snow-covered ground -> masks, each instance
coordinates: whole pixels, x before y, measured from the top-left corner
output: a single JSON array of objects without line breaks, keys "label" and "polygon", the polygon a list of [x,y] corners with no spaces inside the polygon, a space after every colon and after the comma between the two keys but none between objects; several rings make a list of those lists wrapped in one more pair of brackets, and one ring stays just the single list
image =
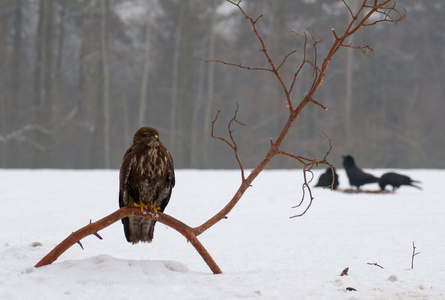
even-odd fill
[{"label": "snow-covered ground", "polygon": [[[267,170],[261,174],[228,217],[198,237],[224,272],[215,276],[191,245],[176,231],[158,222],[153,243],[133,245],[126,243],[120,221],[99,232],[103,240],[90,236],[82,240],[85,251],[76,244],[51,265],[35,269],[34,265],[72,232],[115,211],[118,207],[118,171],[90,170],[0,170],[0,202],[3,208],[0,220],[0,299],[271,299],[445,299],[445,198],[443,194],[445,170],[395,170],[422,181],[423,190],[403,186],[395,194],[350,194],[314,188],[314,203],[302,218],[288,218],[301,211],[290,208],[301,200],[302,174],[300,170]],[[240,182],[239,171],[220,171],[176,170],[177,183],[166,212],[191,226],[198,226],[223,207],[235,192]],[[344,170],[338,170],[341,189],[349,186]],[[414,241],[418,254],[414,259],[414,269],[410,269]],[[366,170],[380,177],[386,170]],[[339,275],[348,266],[348,277]],[[315,172],[315,182],[324,169]],[[371,184],[366,189],[378,189],[377,184]],[[357,291],[346,291],[350,287]]]}]

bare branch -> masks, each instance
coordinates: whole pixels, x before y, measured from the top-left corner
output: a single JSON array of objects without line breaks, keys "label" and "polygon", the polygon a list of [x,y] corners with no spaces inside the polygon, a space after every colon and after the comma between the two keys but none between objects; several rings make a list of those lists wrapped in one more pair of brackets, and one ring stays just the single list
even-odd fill
[{"label": "bare branch", "polygon": [[[356,14],[355,16],[352,10],[348,4],[345,0],[342,0],[343,3],[349,12],[350,15],[352,19],[355,19],[356,18]],[[363,7],[364,3],[366,3],[366,0],[364,0],[364,2],[362,5]],[[337,1],[339,0],[335,0]]]},{"label": "bare branch", "polygon": [[320,107],[324,110],[328,110],[328,108],[322,104],[315,100],[311,97],[310,100],[311,102]]},{"label": "bare branch", "polygon": [[264,71],[273,72],[273,70],[265,68],[261,68],[244,66],[240,63],[238,64],[227,62],[220,60],[208,60],[200,59],[206,63],[204,64],[213,62],[220,63],[226,65],[237,67],[243,69],[257,71]]},{"label": "bare branch", "polygon": [[231,141],[231,142],[228,141],[224,138],[219,136],[215,136],[214,133],[214,126],[217,119],[219,115],[220,111],[218,111],[213,121],[212,122],[211,137],[217,139],[221,140],[230,146],[234,151],[235,156],[241,171],[242,180],[243,182],[245,181],[244,170],[241,160],[238,153],[238,147],[235,139],[233,135],[233,131],[231,127],[233,122],[235,122],[243,126],[245,126],[246,125],[238,120],[237,119],[237,114],[239,109],[239,105],[240,104],[236,103],[237,107],[234,114],[233,118],[229,121],[228,126],[228,131]]},{"label": "bare branch", "polygon": [[[285,95],[286,95],[287,105],[290,110],[289,116],[280,133],[275,141],[271,140],[271,147],[265,156],[247,178],[243,181],[235,194],[229,203],[216,215],[200,226],[193,229],[198,234],[203,232],[227,215],[233,208],[253,181],[272,159],[277,154],[291,156],[304,164],[305,183],[303,185],[303,193],[305,193],[307,187],[310,196],[308,209],[313,198],[308,183],[306,176],[306,172],[313,166],[321,163],[330,165],[333,171],[333,166],[327,160],[327,156],[332,148],[331,139],[325,134],[329,141],[330,146],[329,150],[323,160],[318,162],[285,152],[279,149],[291,127],[303,110],[306,105],[311,102],[325,109],[327,108],[319,102],[314,100],[313,96],[320,86],[324,79],[325,73],[330,62],[339,49],[343,47],[356,47],[351,45],[344,45],[346,38],[353,34],[364,25],[377,10],[382,11],[390,1],[384,1],[379,3],[375,0],[375,6],[360,19],[357,18],[362,13],[366,6],[367,0],[362,1],[362,5],[356,14],[356,20],[352,20],[343,34],[340,37],[333,28],[332,31],[335,37],[335,41],[319,67],[317,59],[318,55],[316,49],[314,53],[315,57],[313,61],[307,59],[306,53],[307,49],[307,33],[303,34],[305,41],[303,49],[303,60],[299,68],[294,74],[288,90],[278,70],[270,57],[266,48],[264,41],[256,27],[256,23],[260,18],[254,19],[247,14],[240,5],[241,1],[235,2],[228,0],[226,1],[235,5],[250,22],[255,35],[262,45],[262,51],[266,57],[271,68],[266,70],[269,72],[273,72]],[[301,70],[307,63],[313,68],[314,74],[314,79],[311,87],[308,92],[299,103],[296,108],[292,110],[293,107],[290,95],[294,87],[297,78]],[[317,45],[322,40],[317,40],[310,34],[315,50]],[[371,48],[366,44],[360,48],[356,48],[362,50]],[[354,14],[347,5],[346,2],[342,1],[353,16]],[[301,214],[295,216],[302,216],[307,210],[307,209]],[[292,53],[285,56],[285,61]],[[281,70],[283,62],[282,61],[279,66]],[[240,65],[231,64],[235,67]],[[230,145],[234,145],[226,141]]]},{"label": "bare branch", "polygon": [[[245,12],[241,5],[241,1],[236,2],[229,0],[225,0],[228,2],[236,6],[239,10],[250,22],[252,29],[261,45],[261,51],[264,55],[267,61],[271,68],[266,70],[273,73],[277,79],[286,95],[287,105],[290,114],[294,113],[293,112],[293,106],[290,93],[284,82],[284,81],[279,72],[279,67],[277,68],[272,60],[266,47],[265,42],[258,30],[256,24],[262,16],[262,14],[255,19]],[[283,59],[286,60],[290,54]],[[262,68],[255,68],[256,70],[260,70]],[[219,62],[223,63],[225,62],[220,61]],[[230,63],[224,63],[229,65]]]},{"label": "bare branch", "polygon": [[296,49],[292,51],[287,54],[283,59],[281,63],[277,68],[277,71],[283,66],[288,58],[289,57],[293,54],[298,52],[298,49]]},{"label": "bare branch", "polygon": [[38,149],[42,151],[46,151],[46,147],[35,141],[29,138],[25,135],[28,131],[32,131],[32,130],[43,133],[43,134],[48,135],[50,134],[50,131],[44,127],[39,125],[32,124],[28,124],[22,127],[22,128],[11,131],[11,132],[4,136],[0,136],[0,143],[3,142],[7,142],[10,140],[15,140],[28,143],[32,145]]},{"label": "bare branch", "polygon": [[[352,29],[350,31],[348,36],[354,33],[362,27],[366,27],[375,25],[379,23],[386,22],[392,23],[396,24],[397,23],[405,18],[407,13],[405,8],[403,8],[403,14],[396,6],[396,1],[392,0],[385,0],[380,3],[376,0],[372,1],[374,5],[367,5],[368,0],[365,0],[355,16],[358,16],[365,9],[369,9],[369,11],[356,26]],[[373,15],[380,15],[383,17],[375,21],[369,21]],[[351,29],[354,22],[354,21],[349,25]],[[396,16],[394,17],[390,16],[393,12]]]},{"label": "bare branch", "polygon": [[328,141],[329,147],[329,149],[327,150],[325,155],[322,161],[322,162],[330,165],[330,164],[327,160],[327,158],[330,153],[332,149],[332,140],[324,130],[318,126],[316,127],[324,134]]},{"label": "bare branch", "polygon": [[[307,206],[303,212],[299,214],[291,216],[290,218],[299,217],[303,216],[307,212],[311,205],[314,198],[313,197],[311,189],[309,185],[313,181],[314,176],[311,170],[314,166],[318,167],[319,164],[325,164],[329,165],[332,171],[333,177],[334,179],[334,172],[332,164],[326,160],[332,149],[331,139],[322,129],[317,126],[320,131],[325,135],[328,140],[329,144],[329,148],[326,154],[322,160],[318,160],[314,158],[312,159],[290,153],[285,151],[279,150],[278,149],[277,154],[287,156],[295,159],[303,165],[303,173],[304,181],[302,187],[303,195],[300,202],[296,205],[291,208],[298,208],[304,203],[305,196],[306,189],[309,195],[309,202]],[[312,176],[308,181],[307,174],[308,173]],[[329,187],[332,189],[334,183],[333,181]]]},{"label": "bare branch", "polygon": [[147,211],[141,212],[139,208],[135,207],[122,207],[122,208],[107,216],[93,223],[90,222],[88,225],[74,232],[58,245],[35,265],[36,268],[50,264],[53,262],[62,254],[72,246],[77,243],[83,248],[80,240],[89,235],[95,235],[99,231],[103,229],[125,217],[131,216],[152,219],[162,223],[174,229],[183,235],[195,248],[207,264],[214,274],[220,274],[222,271],[207,251],[199,241],[193,232],[192,228],[178,220],[166,214],[159,212],[155,214]]}]

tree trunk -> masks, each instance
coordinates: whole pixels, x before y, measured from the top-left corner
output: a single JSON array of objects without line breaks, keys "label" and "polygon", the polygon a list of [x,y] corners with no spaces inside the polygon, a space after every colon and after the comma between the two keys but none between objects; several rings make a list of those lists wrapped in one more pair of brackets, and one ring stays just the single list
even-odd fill
[{"label": "tree trunk", "polygon": [[[210,143],[210,138],[211,122],[214,112],[213,113],[214,105],[214,91],[215,69],[215,64],[209,64],[208,67],[208,77],[207,92],[205,104],[203,136],[202,141],[202,149],[208,149],[203,152],[203,161],[204,167],[208,168],[210,164],[212,152],[207,150],[211,148]],[[216,35],[214,28],[216,23],[217,15],[217,3],[214,3],[213,12],[209,32],[209,44],[208,57],[212,58],[215,57]]]},{"label": "tree trunk", "polygon": [[180,81],[179,74],[180,70],[179,65],[180,67],[181,45],[181,31],[180,29],[183,24],[185,8],[185,1],[181,1],[180,4],[178,20],[178,28],[175,37],[173,57],[172,87],[171,97],[170,118],[169,149],[172,149],[173,153],[177,152],[177,140],[176,135],[178,121],[177,123],[178,95]]},{"label": "tree trunk", "polygon": [[[37,109],[36,116],[36,123],[42,126],[53,129],[56,125],[54,119],[57,113],[57,105],[53,96],[53,78],[54,74],[53,53],[53,46],[54,34],[53,30],[54,22],[54,0],[41,0],[39,7],[39,17],[36,41],[36,57],[34,73],[34,89],[35,105]],[[50,134],[45,134],[41,135],[36,131],[34,138],[44,148],[35,155],[35,167],[48,167],[51,162],[50,158],[50,154],[52,139],[52,132],[50,129]]]},{"label": "tree trunk", "polygon": [[[10,121],[6,115],[6,92],[4,80],[7,68],[6,69],[8,59],[7,58],[7,53],[6,49],[7,45],[7,32],[8,34],[7,18],[0,18],[0,136],[5,136],[7,132],[8,121]],[[0,167],[7,167],[8,156],[7,145],[6,141],[3,141],[0,145]]]},{"label": "tree trunk", "polygon": [[108,57],[109,53],[108,36],[109,8],[109,0],[101,0],[101,46],[103,86],[102,85],[103,107],[103,116],[104,120],[103,129],[103,146],[104,168],[110,168],[110,123],[111,113],[110,109],[109,86],[109,74]]},{"label": "tree trunk", "polygon": [[195,14],[190,0],[184,1],[181,1],[185,7],[183,21],[180,32],[181,35],[180,66],[179,72],[180,76],[179,81],[180,87],[179,92],[180,100],[178,103],[179,112],[178,116],[180,132],[185,134],[176,135],[177,139],[180,143],[179,149],[181,154],[180,160],[182,156],[182,167],[190,168],[193,154],[191,150],[191,140],[190,136],[193,130],[192,126],[193,122],[190,117],[193,113],[193,107],[196,101],[195,94],[195,88],[193,83],[194,75],[194,58],[193,53],[195,46],[195,42],[193,38],[193,34],[195,22]]},{"label": "tree trunk", "polygon": [[[193,108],[192,123],[191,144],[191,168],[202,168],[202,159],[201,150],[207,148],[204,148],[204,144],[199,142],[200,141],[202,122],[201,124],[200,112],[203,105],[204,99],[204,90],[205,72],[206,66],[200,63],[198,70],[197,87],[197,91],[195,104]],[[204,38],[200,43],[199,49],[205,49],[206,39]],[[208,151],[204,151],[205,154]]]},{"label": "tree trunk", "polygon": [[[138,121],[138,127],[142,127],[147,124],[146,119],[147,95],[148,82],[150,62],[150,56],[152,24],[153,24],[152,20],[153,4],[153,0],[148,0],[147,19],[145,29],[146,33],[145,37],[144,62],[141,85],[140,98],[139,112]],[[151,109],[151,107],[148,108]]]},{"label": "tree trunk", "polygon": [[[13,47],[13,55],[11,72],[12,78],[12,93],[11,97],[14,103],[13,108],[18,111],[9,112],[17,116],[21,112],[19,111],[22,105],[21,92],[21,78],[22,44],[22,0],[18,0],[14,1],[14,5],[15,3],[14,12],[14,24]],[[15,124],[19,126],[22,124]]]}]

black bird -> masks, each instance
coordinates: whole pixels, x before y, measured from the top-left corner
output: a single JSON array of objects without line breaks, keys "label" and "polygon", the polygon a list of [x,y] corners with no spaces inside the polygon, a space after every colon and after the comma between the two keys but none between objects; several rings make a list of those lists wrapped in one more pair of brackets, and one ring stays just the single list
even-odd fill
[{"label": "black bird", "polygon": [[318,183],[314,186],[317,187],[329,187],[333,182],[333,189],[336,190],[339,184],[338,177],[337,172],[336,174],[335,168],[333,168],[334,174],[334,183],[333,180],[332,175],[332,171],[330,167],[328,167],[324,173],[320,175]]},{"label": "black bird", "polygon": [[379,185],[382,191],[383,190],[385,189],[386,185],[390,185],[393,187],[393,191],[394,191],[402,185],[407,185],[415,187],[419,189],[423,189],[422,188],[413,184],[414,183],[420,183],[419,181],[413,180],[410,177],[392,172],[390,172],[382,175],[380,179]]},{"label": "black bird", "polygon": [[380,179],[370,174],[364,172],[356,166],[353,157],[349,155],[345,156],[343,156],[343,165],[345,169],[351,186],[356,186],[358,191],[360,186],[363,185],[371,183],[375,183],[380,181]]}]

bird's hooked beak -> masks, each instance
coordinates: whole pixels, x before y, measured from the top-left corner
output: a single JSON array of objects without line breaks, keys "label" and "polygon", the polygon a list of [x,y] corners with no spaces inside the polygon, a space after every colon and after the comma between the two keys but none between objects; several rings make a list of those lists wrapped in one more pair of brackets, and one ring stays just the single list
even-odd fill
[{"label": "bird's hooked beak", "polygon": [[159,142],[159,136],[157,135],[155,135],[154,138],[155,141]]}]

